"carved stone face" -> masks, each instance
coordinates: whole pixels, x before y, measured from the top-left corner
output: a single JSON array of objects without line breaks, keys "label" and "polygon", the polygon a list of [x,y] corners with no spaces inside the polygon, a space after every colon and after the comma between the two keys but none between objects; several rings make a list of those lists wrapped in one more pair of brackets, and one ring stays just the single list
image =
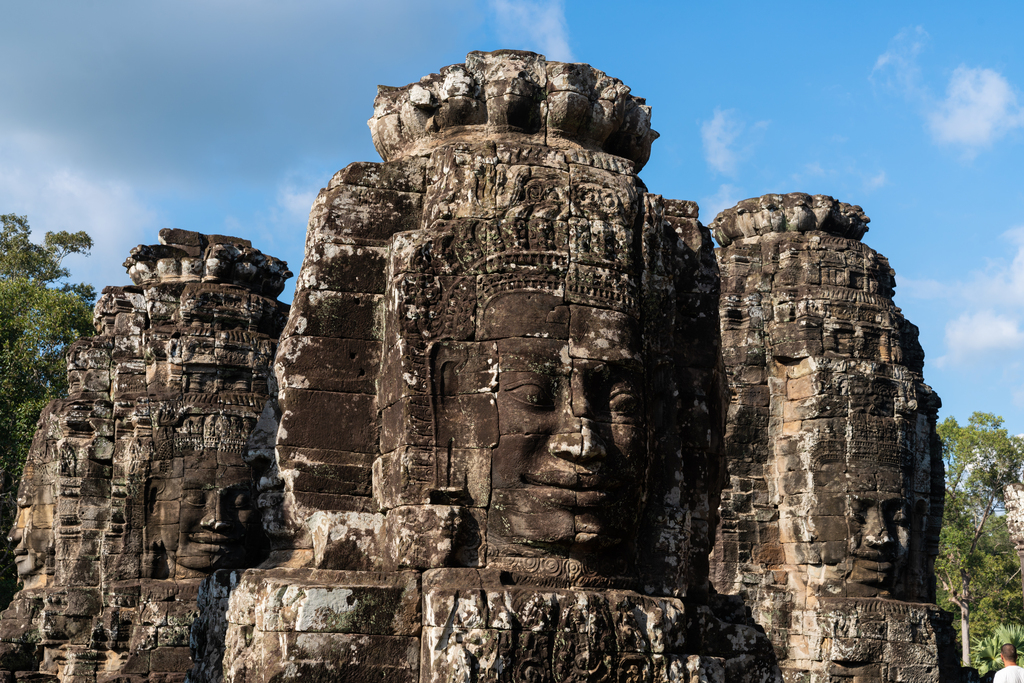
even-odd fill
[{"label": "carved stone face", "polygon": [[794,551],[809,563],[822,563],[825,571],[812,574],[815,594],[823,596],[864,597],[900,597],[904,589],[911,544],[911,516],[901,472],[875,461],[851,460],[824,466],[815,473],[812,502],[813,512],[804,518],[810,522],[809,533]]},{"label": "carved stone face", "polygon": [[8,536],[9,543],[14,547],[15,563],[19,578],[26,583],[26,587],[32,587],[32,578],[41,575],[45,565],[47,555],[52,551],[53,538],[52,529],[52,510],[53,506],[49,486],[38,481],[35,467],[31,463],[26,466],[17,500],[18,512],[15,523]]},{"label": "carved stone face", "polygon": [[851,570],[847,580],[848,594],[885,595],[890,593],[906,560],[909,542],[909,516],[903,494],[896,492],[865,492],[850,494],[847,501],[849,512],[849,545]]},{"label": "carved stone face", "polygon": [[[600,319],[602,344],[586,334],[567,334],[562,338],[514,336],[498,340],[499,373],[497,401],[500,438],[492,457],[492,499],[489,535],[491,543],[526,546],[560,556],[595,553],[620,545],[635,531],[647,466],[642,367],[631,357],[639,353],[638,342],[625,315],[581,306],[557,306],[550,309],[547,320],[565,318],[565,331],[580,332]],[[521,334],[524,309],[535,307],[537,294],[513,293],[496,300],[486,309],[493,322],[485,327],[493,337],[504,328],[513,334]],[[632,340],[635,346],[619,347],[616,340]]]},{"label": "carved stone face", "polygon": [[193,469],[205,461],[200,453],[184,457],[184,478],[159,478],[151,480],[148,493],[150,518],[147,523],[154,537],[159,539],[176,565],[193,571],[206,573],[219,569],[244,567],[247,559],[247,539],[250,522],[256,514],[251,499],[251,487],[247,468]]},{"label": "carved stone face", "polygon": [[38,533],[32,529],[30,520],[31,510],[27,505],[23,507],[19,504],[19,509],[15,524],[8,537],[8,541],[14,546],[15,561],[18,577],[23,580],[35,574],[44,566],[44,555],[39,552]]},{"label": "carved stone face", "polygon": [[241,567],[245,565],[246,551],[246,530],[253,513],[248,483],[240,483],[221,488],[185,488],[182,492],[176,562],[184,567],[199,571],[211,571],[216,569]]},{"label": "carved stone face", "polygon": [[[374,473],[374,492],[385,509],[441,504],[462,506],[466,529],[487,525],[485,564],[515,573],[611,579],[625,578],[644,495],[649,456],[644,391],[644,346],[639,327],[643,278],[637,258],[641,254],[636,217],[640,207],[636,178],[612,159],[562,156],[531,147],[504,147],[499,154],[484,146],[439,150],[429,159],[421,228],[396,234],[389,247],[382,367],[377,403],[381,412],[381,458]],[[430,559],[402,555],[405,541],[390,543],[391,561],[408,566],[445,566],[478,560],[441,558],[433,548],[477,547],[472,532],[464,530],[461,537],[431,543]],[[391,532],[408,528],[408,510],[390,516]],[[556,560],[538,568],[534,559]]]}]

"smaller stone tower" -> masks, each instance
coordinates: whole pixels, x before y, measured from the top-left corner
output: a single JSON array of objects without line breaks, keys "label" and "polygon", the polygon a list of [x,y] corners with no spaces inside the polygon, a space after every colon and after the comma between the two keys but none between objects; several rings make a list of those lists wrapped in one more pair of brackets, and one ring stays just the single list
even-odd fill
[{"label": "smaller stone tower", "polygon": [[712,581],[719,591],[742,596],[772,640],[786,676],[810,675],[816,680],[959,680],[949,616],[935,606],[934,564],[942,515],[945,478],[935,423],[940,400],[923,381],[923,356],[916,329],[893,303],[894,274],[887,260],[861,242],[869,221],[860,208],[824,196],[793,193],[748,199],[718,215],[711,227],[721,247],[717,252],[722,278],[721,318],[724,357],[731,395],[726,434],[726,457],[732,481],[722,498],[720,532],[712,563]]}]

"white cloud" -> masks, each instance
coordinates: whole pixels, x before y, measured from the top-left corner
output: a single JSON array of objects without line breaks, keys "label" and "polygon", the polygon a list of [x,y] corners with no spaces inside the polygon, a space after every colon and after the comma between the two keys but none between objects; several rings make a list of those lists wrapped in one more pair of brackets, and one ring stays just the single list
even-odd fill
[{"label": "white cloud", "polygon": [[157,212],[145,203],[130,186],[122,182],[94,178],[74,169],[42,170],[15,166],[0,170],[0,205],[5,213],[12,212],[28,216],[35,241],[41,241],[43,233],[50,231],[86,231],[95,242],[89,257],[71,256],[67,262],[73,282],[83,281],[93,284],[99,291],[105,285],[128,284],[128,279],[120,267],[132,247],[142,242],[153,243],[157,226]]},{"label": "white cloud", "polygon": [[1011,250],[1012,258],[991,258],[982,270],[977,270],[965,281],[914,280],[900,277],[898,290],[904,295],[921,299],[941,300],[955,318],[946,324],[945,333],[946,353],[935,361],[940,368],[966,368],[981,364],[1000,365],[1020,356],[1024,349],[1024,226],[1005,231],[1001,238],[1016,248]]},{"label": "white cloud", "polygon": [[887,50],[877,58],[869,78],[871,82],[898,93],[919,110],[934,141],[939,144],[959,146],[963,150],[965,158],[969,159],[1015,128],[1024,126],[1024,110],[1018,103],[1017,94],[1011,83],[999,72],[986,68],[973,68],[962,64],[950,75],[944,99],[937,97],[925,83],[918,59],[929,37],[924,29],[919,26],[902,30],[891,40]]},{"label": "white cloud", "polygon": [[880,171],[879,173],[866,179],[864,184],[866,192],[878,189],[886,185],[887,183],[887,177],[885,171]]},{"label": "white cloud", "polygon": [[737,139],[744,130],[744,125],[739,121],[735,110],[722,110],[716,107],[713,118],[702,123],[701,133],[706,159],[711,168],[720,173],[727,175],[732,175],[736,172],[737,162],[737,155],[733,147]]},{"label": "white cloud", "polygon": [[809,176],[823,176],[827,173],[819,162],[814,162],[805,165],[804,170],[805,174]]},{"label": "white cloud", "polygon": [[740,163],[751,155],[763,132],[768,127],[768,121],[760,121],[748,126],[734,109],[722,110],[716,106],[712,118],[701,123],[701,134],[706,161],[713,170],[721,174],[734,177],[738,170]]},{"label": "white cloud", "polygon": [[961,296],[965,296],[974,301],[985,301],[999,310],[1020,312],[1024,317],[1024,226],[1014,228],[1003,233],[1000,238],[1011,243],[1017,249],[1009,264],[1004,258],[996,258],[988,261],[984,270],[976,271],[969,282],[960,286]]},{"label": "white cloud", "polygon": [[983,362],[990,363],[994,360],[1007,354],[1019,352],[1024,346],[1024,336],[1018,316],[997,313],[988,309],[962,314],[946,325],[945,336],[947,354],[936,360],[937,367],[944,368],[955,365],[973,365]]},{"label": "white cloud", "polygon": [[[279,186],[277,202],[280,208],[288,219],[293,220],[305,221],[308,217],[313,203],[318,193],[317,189],[300,189],[291,183]],[[311,182],[307,187],[315,187]]]},{"label": "white cloud", "polygon": [[940,281],[932,279],[916,280],[904,277],[899,278],[900,291],[909,296],[922,299],[946,298],[953,305],[961,304],[973,311],[978,301],[987,302],[990,307],[1005,312],[1019,311],[1024,320],[1024,225],[1006,231],[1000,236],[1001,240],[1010,244],[1010,249],[996,248],[993,253],[1009,253],[1014,255],[1008,260],[1003,257],[988,259],[983,269],[973,271],[968,279],[960,281]]},{"label": "white cloud", "polygon": [[714,195],[709,196],[702,199],[699,204],[700,208],[700,219],[703,223],[708,224],[723,210],[732,207],[744,198],[741,189],[729,184],[722,184]]},{"label": "white cloud", "polygon": [[1024,125],[1024,112],[1018,104],[1016,95],[1010,83],[1000,74],[990,69],[970,68],[962,65],[953,72],[948,85],[946,98],[928,118],[931,131],[935,139],[940,143],[961,145],[971,150],[988,146],[995,140],[1014,128]]},{"label": "white cloud", "polygon": [[569,44],[563,0],[489,0],[488,4],[495,17],[496,28],[500,39],[506,42],[508,48],[529,47],[542,53],[550,60],[555,61],[570,62],[574,60]]},{"label": "white cloud", "polygon": [[880,84],[889,89],[895,90],[909,98],[921,95],[920,68],[917,61],[929,38],[928,33],[920,26],[904,28],[891,39],[887,50],[877,58],[869,78],[873,83]]}]

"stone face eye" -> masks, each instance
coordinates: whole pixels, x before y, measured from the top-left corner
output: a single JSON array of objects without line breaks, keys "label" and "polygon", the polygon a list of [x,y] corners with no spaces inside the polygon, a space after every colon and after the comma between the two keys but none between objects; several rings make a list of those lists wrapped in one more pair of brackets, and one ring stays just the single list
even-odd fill
[{"label": "stone face eye", "polygon": [[204,494],[201,490],[192,489],[185,491],[182,498],[184,502],[191,506],[200,507],[204,507],[206,502],[206,498]]},{"label": "stone face eye", "polygon": [[244,492],[239,492],[234,498],[234,506],[239,509],[244,509],[250,507],[250,498],[248,494]]},{"label": "stone face eye", "polygon": [[538,384],[527,382],[507,390],[508,395],[516,401],[533,407],[546,409],[554,407],[554,403],[549,391]]},{"label": "stone face eye", "polygon": [[905,508],[900,500],[895,501],[889,506],[888,515],[894,524],[901,525],[907,522],[908,516]]}]

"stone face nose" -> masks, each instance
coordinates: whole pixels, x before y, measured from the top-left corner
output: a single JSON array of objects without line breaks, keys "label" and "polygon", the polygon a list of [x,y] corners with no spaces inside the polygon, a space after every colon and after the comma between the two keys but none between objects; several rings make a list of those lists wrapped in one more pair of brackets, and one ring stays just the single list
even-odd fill
[{"label": "stone face nose", "polygon": [[200,523],[202,527],[208,530],[220,533],[226,532],[232,528],[232,525],[228,522],[208,516]]},{"label": "stone face nose", "polygon": [[549,442],[549,451],[552,455],[569,461],[582,463],[602,459],[607,456],[607,450],[603,439],[589,426],[588,421],[584,420],[580,432],[571,434],[562,434],[553,436]]},{"label": "stone face nose", "polygon": [[864,536],[864,544],[874,548],[884,547],[894,540],[888,532],[882,512],[877,508],[873,508],[868,511],[865,523]]}]

